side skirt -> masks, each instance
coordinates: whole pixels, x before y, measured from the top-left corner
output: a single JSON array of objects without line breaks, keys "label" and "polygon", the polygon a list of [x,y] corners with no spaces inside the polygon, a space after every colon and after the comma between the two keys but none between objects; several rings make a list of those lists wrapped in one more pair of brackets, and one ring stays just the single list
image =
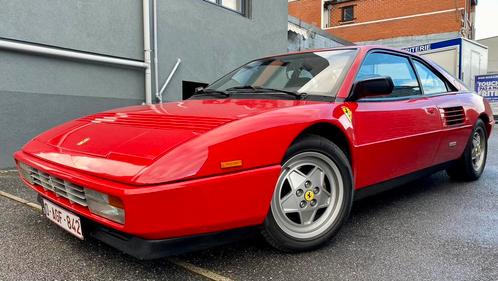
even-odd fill
[{"label": "side skirt", "polygon": [[354,197],[354,201],[366,198],[374,195],[394,188],[408,183],[419,178],[427,176],[450,167],[455,162],[451,161],[449,162],[443,163],[402,176],[373,185],[365,187],[355,191]]}]

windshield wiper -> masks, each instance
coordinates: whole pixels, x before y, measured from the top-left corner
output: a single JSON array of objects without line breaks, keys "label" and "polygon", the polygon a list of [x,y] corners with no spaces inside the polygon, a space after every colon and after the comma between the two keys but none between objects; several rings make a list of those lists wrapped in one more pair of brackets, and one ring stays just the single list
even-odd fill
[{"label": "windshield wiper", "polygon": [[302,93],[291,91],[284,90],[280,89],[263,87],[257,86],[246,85],[244,86],[240,86],[232,87],[225,90],[228,91],[249,90],[250,90],[254,92],[275,92],[287,94],[293,96],[297,99],[304,99],[307,97],[307,93]]},{"label": "windshield wiper", "polygon": [[195,96],[200,95],[205,95],[216,94],[225,97],[229,97],[230,95],[230,94],[224,91],[219,90],[205,89],[200,89],[194,94]]},{"label": "windshield wiper", "polygon": [[237,86],[225,89],[227,90],[225,91],[231,91],[246,90],[246,89],[251,90],[256,90],[256,87],[254,86],[248,85],[244,85],[246,86]]}]

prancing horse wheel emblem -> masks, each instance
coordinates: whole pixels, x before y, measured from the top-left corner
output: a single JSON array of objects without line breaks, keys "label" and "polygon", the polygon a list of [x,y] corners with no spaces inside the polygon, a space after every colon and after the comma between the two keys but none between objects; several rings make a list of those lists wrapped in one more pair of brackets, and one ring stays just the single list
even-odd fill
[{"label": "prancing horse wheel emblem", "polygon": [[306,201],[310,202],[311,201],[314,199],[314,195],[313,191],[308,191],[305,193],[305,197]]}]

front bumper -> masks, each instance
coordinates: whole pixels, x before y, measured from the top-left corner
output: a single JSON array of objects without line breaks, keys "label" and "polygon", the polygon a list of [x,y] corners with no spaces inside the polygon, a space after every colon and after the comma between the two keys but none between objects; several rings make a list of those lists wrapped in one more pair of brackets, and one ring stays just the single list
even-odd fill
[{"label": "front bumper", "polygon": [[150,186],[131,186],[95,177],[39,159],[23,152],[16,152],[15,157],[16,161],[23,162],[41,171],[84,187],[118,197],[123,201],[125,212],[125,224],[120,224],[93,214],[86,208],[72,203],[65,198],[59,197],[37,185],[32,185],[23,179],[24,183],[36,191],[42,196],[90,221],[108,229],[132,236],[144,240],[159,240],[212,233],[262,224],[268,212],[275,183],[282,168],[278,165],[217,176],[180,182]]},{"label": "front bumper", "polygon": [[[91,237],[136,258],[143,260],[148,260],[177,255],[189,252],[201,250],[221,245],[250,237],[257,233],[257,227],[250,227],[240,228],[218,232],[188,236],[179,238],[159,239],[145,239],[112,229],[82,217],[82,229],[85,237]],[[42,196],[38,195],[38,201],[42,206]]]}]

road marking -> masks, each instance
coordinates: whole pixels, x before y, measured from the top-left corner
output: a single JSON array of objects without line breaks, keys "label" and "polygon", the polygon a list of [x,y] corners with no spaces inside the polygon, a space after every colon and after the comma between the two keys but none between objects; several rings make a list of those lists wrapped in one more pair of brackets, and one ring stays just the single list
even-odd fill
[{"label": "road marking", "polygon": [[17,174],[17,170],[16,169],[12,169],[10,170],[0,170],[0,174],[5,173],[12,173],[16,172]]},{"label": "road marking", "polygon": [[178,259],[171,258],[169,261],[181,267],[197,274],[205,277],[211,280],[218,281],[231,281],[233,280],[229,278],[218,274],[212,271],[199,267],[187,262]]},{"label": "road marking", "polygon": [[26,205],[35,209],[41,212],[42,211],[42,207],[38,204],[30,202],[29,201]]},{"label": "road marking", "polygon": [[0,170],[0,177],[12,177],[17,175],[18,173],[18,171],[16,170]]},{"label": "road marking", "polygon": [[30,202],[14,195],[1,191],[0,190],[0,195],[1,195],[9,199],[16,201],[20,203],[25,204],[29,203]]},{"label": "road marking", "polygon": [[40,205],[26,200],[17,196],[13,195],[9,193],[3,192],[5,191],[0,191],[0,195],[7,198],[22,204],[30,207],[39,211],[42,211],[42,209]]},{"label": "road marking", "polygon": [[[232,281],[232,279],[226,277],[207,269],[202,268],[187,262],[174,258],[167,259],[172,263],[185,269],[189,271],[207,278],[214,281]],[[30,207],[36,210],[41,212],[42,210],[41,205],[26,200],[17,196],[5,192],[0,190],[0,196],[2,196],[22,204]]]}]

